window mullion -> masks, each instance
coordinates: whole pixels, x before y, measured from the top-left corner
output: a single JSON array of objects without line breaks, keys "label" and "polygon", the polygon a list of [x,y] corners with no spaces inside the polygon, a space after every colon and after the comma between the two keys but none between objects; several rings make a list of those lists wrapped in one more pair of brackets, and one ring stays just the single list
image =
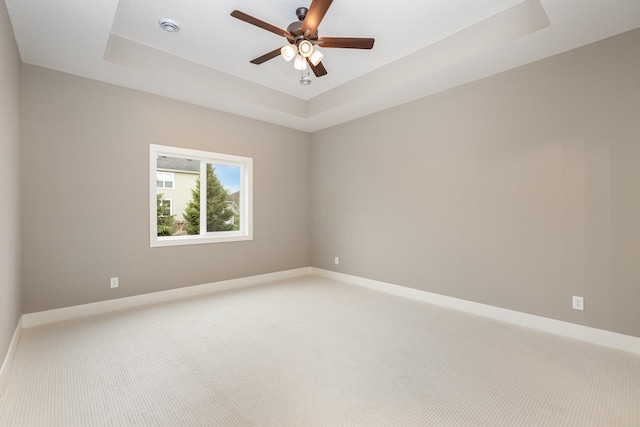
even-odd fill
[{"label": "window mullion", "polygon": [[207,162],[201,159],[200,164],[200,222],[199,220],[200,228],[200,235],[203,236],[207,233],[207,173],[206,166]]}]

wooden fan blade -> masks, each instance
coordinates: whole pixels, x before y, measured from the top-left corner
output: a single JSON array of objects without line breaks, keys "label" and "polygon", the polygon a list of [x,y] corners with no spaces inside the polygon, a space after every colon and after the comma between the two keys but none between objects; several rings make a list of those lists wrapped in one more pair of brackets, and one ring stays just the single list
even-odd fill
[{"label": "wooden fan blade", "polygon": [[281,53],[281,48],[278,48],[274,50],[254,59],[250,61],[252,63],[258,65],[263,63],[280,55]]},{"label": "wooden fan blade", "polygon": [[319,25],[330,6],[333,0],[313,0],[307,12],[306,16],[304,20],[301,28],[303,32],[309,31],[308,35],[309,34],[315,34],[317,31]]},{"label": "wooden fan blade", "polygon": [[238,10],[234,10],[231,14],[231,16],[248,23],[271,32],[277,35],[289,38],[292,38],[291,34],[287,31],[279,28],[263,21],[258,19]]},{"label": "wooden fan blade", "polygon": [[320,37],[317,42],[320,47],[325,48],[341,48],[364,49],[372,49],[375,40],[372,38],[355,38],[333,37]]},{"label": "wooden fan blade", "polygon": [[320,77],[326,75],[327,71],[322,63],[323,62],[319,62],[317,66],[315,66],[307,59],[308,64],[316,76],[316,77]]}]

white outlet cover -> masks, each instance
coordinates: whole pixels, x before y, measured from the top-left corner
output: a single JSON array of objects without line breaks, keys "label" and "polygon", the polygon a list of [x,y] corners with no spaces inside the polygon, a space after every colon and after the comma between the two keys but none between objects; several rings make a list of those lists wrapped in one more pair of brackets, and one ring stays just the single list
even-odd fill
[{"label": "white outlet cover", "polygon": [[578,310],[584,310],[584,301],[583,297],[577,296],[573,296],[573,301],[572,308]]},{"label": "white outlet cover", "polygon": [[118,283],[118,278],[116,277],[114,277],[110,279],[110,287],[113,288],[117,288],[119,286]]}]

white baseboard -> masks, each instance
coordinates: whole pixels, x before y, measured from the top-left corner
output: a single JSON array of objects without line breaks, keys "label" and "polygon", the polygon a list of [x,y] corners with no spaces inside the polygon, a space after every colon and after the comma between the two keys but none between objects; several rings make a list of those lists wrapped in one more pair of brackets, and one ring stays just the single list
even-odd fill
[{"label": "white baseboard", "polygon": [[310,274],[310,267],[259,275],[210,283],[127,297],[38,312],[24,314],[22,318],[22,327],[27,328],[39,325],[51,323],[136,307],[216,292],[260,284],[297,277]]},{"label": "white baseboard", "polygon": [[397,285],[312,267],[296,269],[211,283],[98,302],[27,314],[23,315],[0,373],[0,386],[7,370],[6,366],[12,355],[21,329],[66,320],[162,302],[265,283],[312,274],[342,282],[360,286],[394,295],[453,309],[509,323],[634,353],[640,355],[640,338],[511,310]]},{"label": "white baseboard", "polygon": [[21,315],[18,322],[8,349],[3,362],[0,368],[0,397],[8,378],[11,364],[13,360],[18,342],[20,337],[23,326],[23,319]]},{"label": "white baseboard", "polygon": [[312,267],[311,274],[387,293],[469,313],[521,326],[568,337],[633,353],[640,354],[640,338],[567,322],[524,313],[488,305],[446,296],[416,289],[359,277]]}]

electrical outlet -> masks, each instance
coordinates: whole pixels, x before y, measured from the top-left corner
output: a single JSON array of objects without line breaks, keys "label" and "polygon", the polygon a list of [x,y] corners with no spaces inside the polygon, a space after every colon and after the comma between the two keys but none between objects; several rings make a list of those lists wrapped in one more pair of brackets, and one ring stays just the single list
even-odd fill
[{"label": "electrical outlet", "polygon": [[339,263],[339,257],[336,256],[334,260],[334,262],[337,266]]},{"label": "electrical outlet", "polygon": [[579,296],[573,296],[573,301],[572,308],[578,310],[584,310],[584,301],[583,297]]},{"label": "electrical outlet", "polygon": [[110,288],[118,288],[119,284],[118,281],[118,277],[112,277],[110,280]]}]

